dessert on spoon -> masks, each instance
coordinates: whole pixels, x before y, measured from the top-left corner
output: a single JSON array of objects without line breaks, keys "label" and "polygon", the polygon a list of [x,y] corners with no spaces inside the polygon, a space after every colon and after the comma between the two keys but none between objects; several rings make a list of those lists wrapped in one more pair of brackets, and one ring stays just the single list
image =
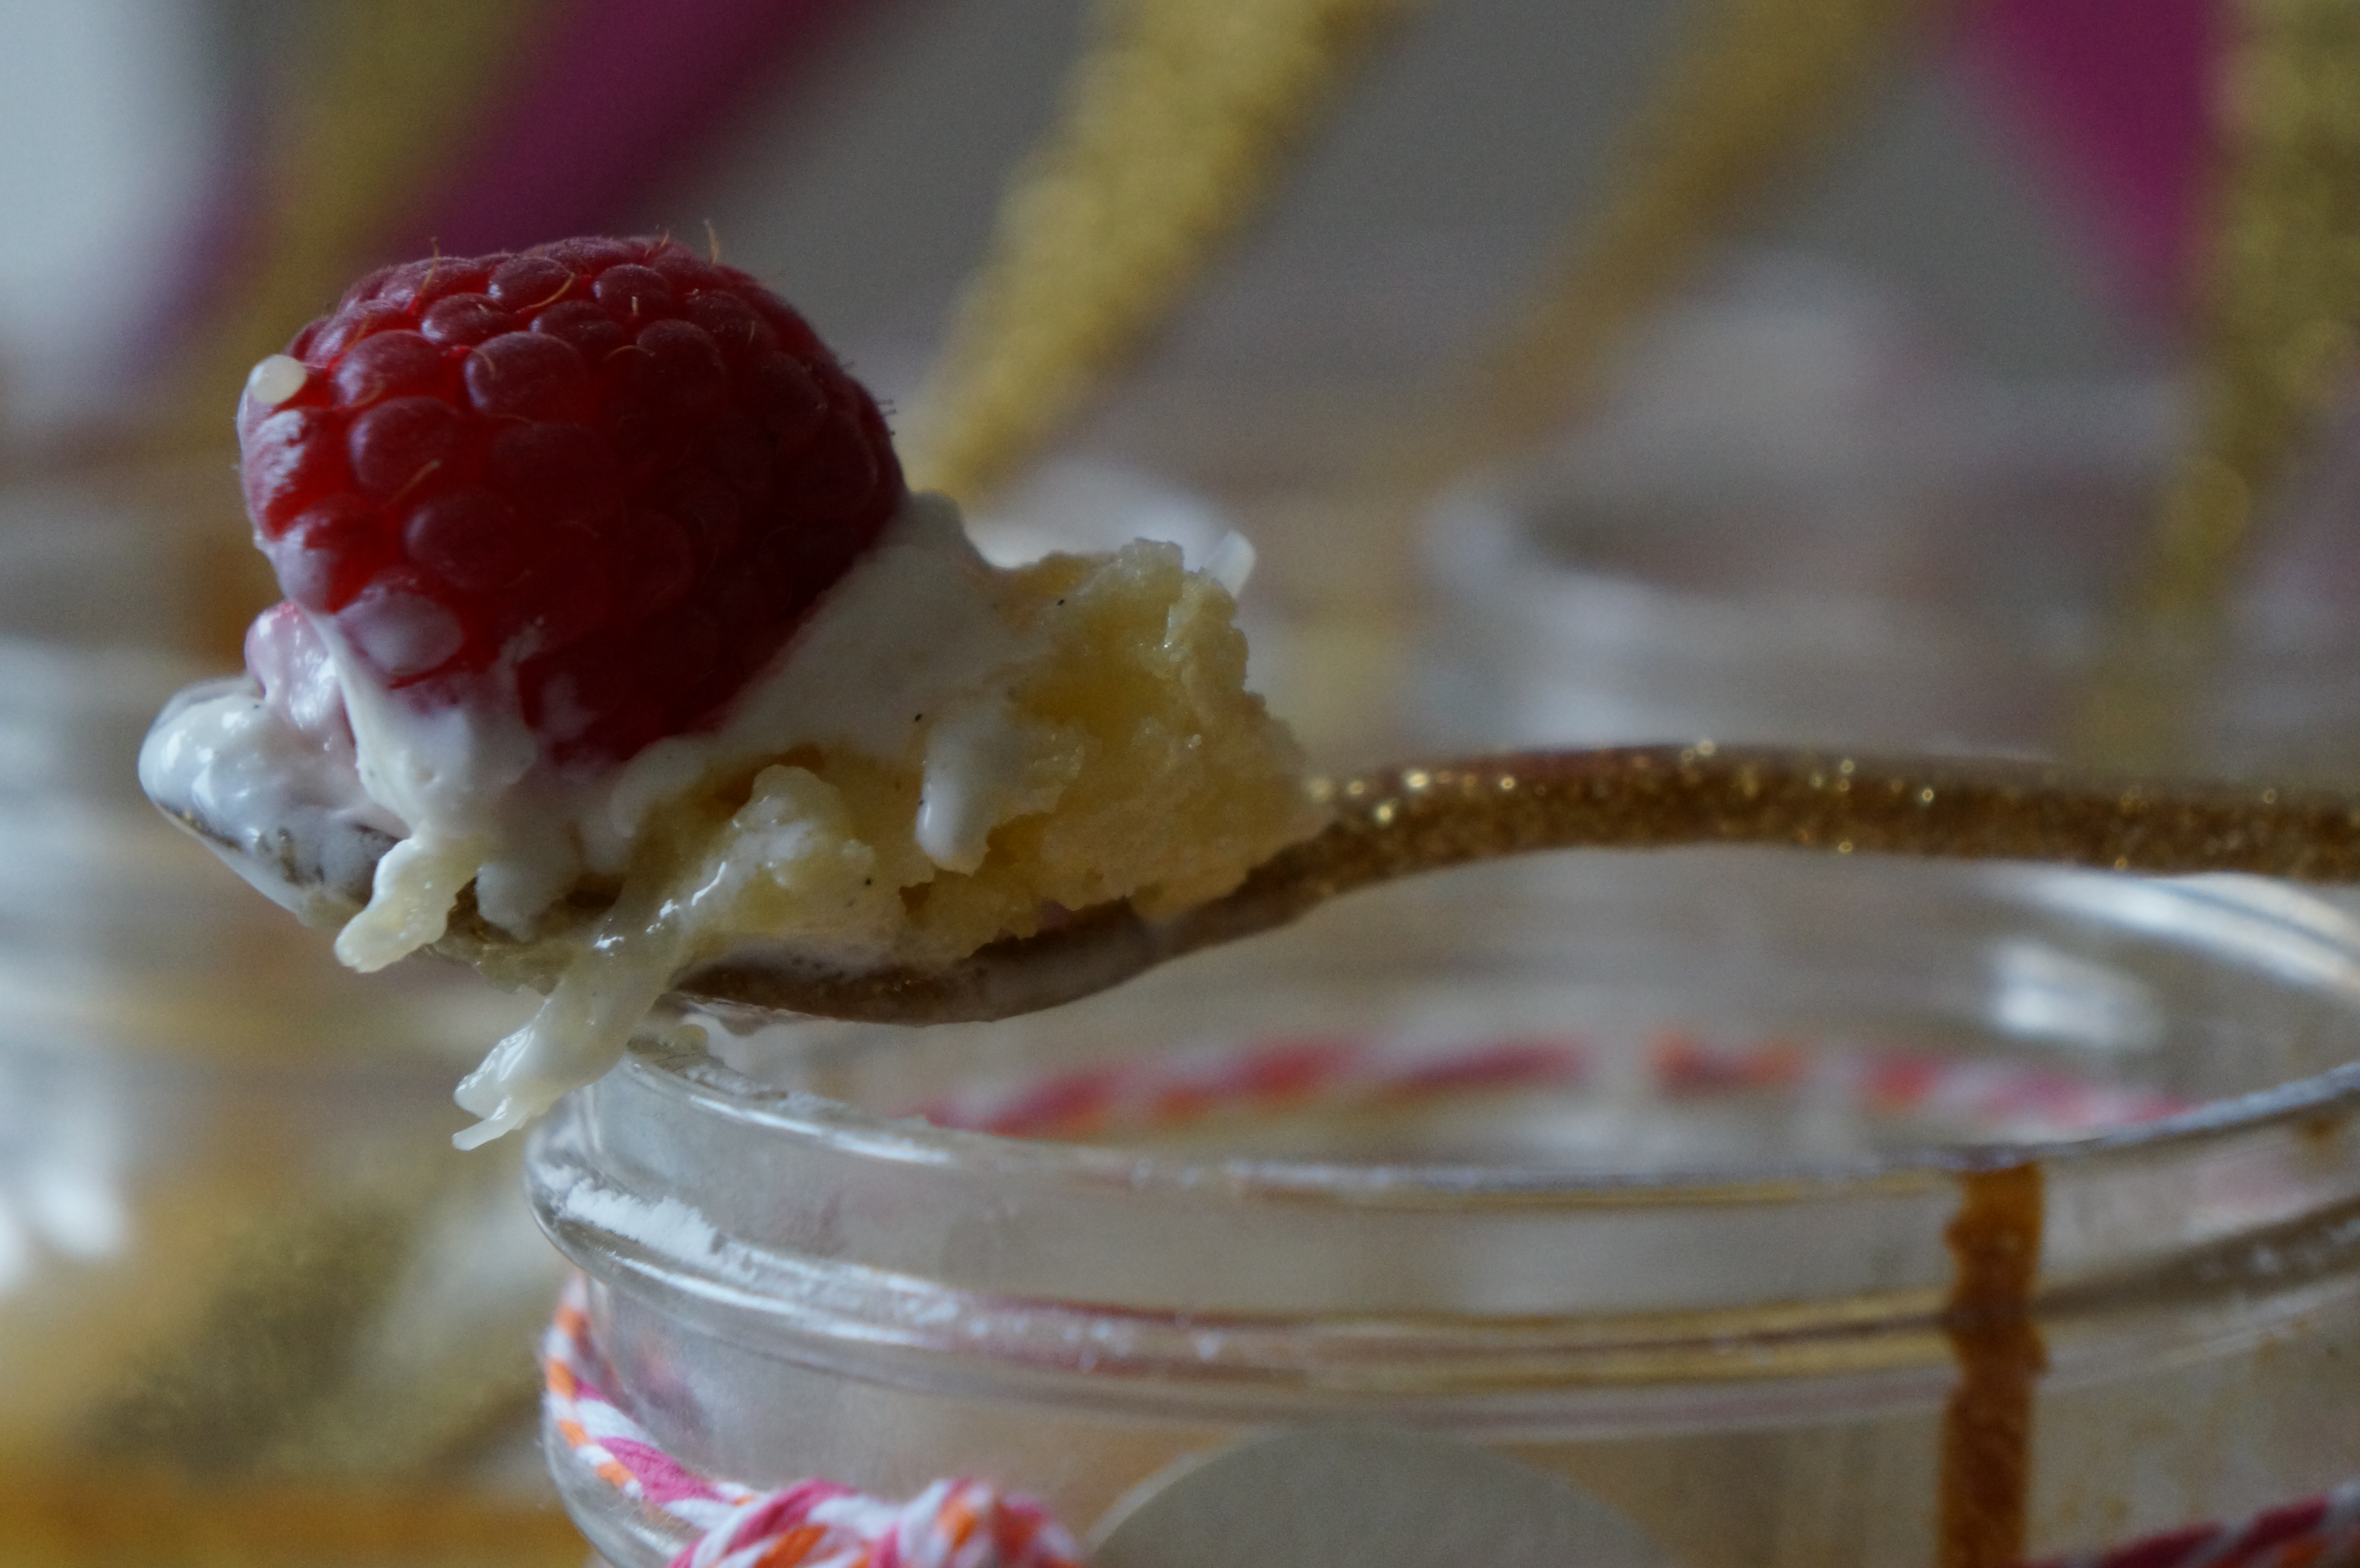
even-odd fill
[{"label": "dessert on spoon", "polygon": [[1156,543],[996,571],[974,552],[949,500],[907,492],[879,408],[793,311],[749,278],[663,241],[589,239],[474,260],[434,258],[375,274],[250,376],[238,413],[248,512],[287,596],[249,631],[246,676],[184,692],[158,721],[140,764],[150,797],[307,919],[339,925],[338,955],[365,970],[439,943],[467,953],[496,980],[549,990],[542,1010],[461,1087],[475,1141],[515,1127],[607,1066],[677,974],[757,941],[842,970],[944,964],[1071,911],[1125,900],[1150,916],[1202,903],[1320,822],[1292,737],[1243,687],[1245,651],[1227,588]]},{"label": "dessert on spoon", "polygon": [[150,798],[266,891],[314,923],[339,925],[339,956],[367,970],[430,947],[549,998],[459,1089],[473,1144],[511,1129],[606,1070],[667,993],[742,1007],[909,1023],[996,1018],[1074,1000],[1180,954],[1278,925],[1338,893],[1420,871],[1539,849],[1736,843],[2082,864],[2155,873],[2234,869],[2320,880],[2360,880],[2360,808],[2340,796],[2099,779],[2027,762],[1886,760],[1698,745],[1415,765],[1338,784],[1309,781],[1290,735],[1249,691],[1229,589],[1154,544],[997,571],[975,554],[950,500],[907,492],[879,408],[794,312],[748,277],[661,241],[578,240],[479,260],[434,259],[377,273],[252,374],[238,412],[249,512],[288,596],[249,631],[245,675],[185,691],[156,723],[140,761]]}]

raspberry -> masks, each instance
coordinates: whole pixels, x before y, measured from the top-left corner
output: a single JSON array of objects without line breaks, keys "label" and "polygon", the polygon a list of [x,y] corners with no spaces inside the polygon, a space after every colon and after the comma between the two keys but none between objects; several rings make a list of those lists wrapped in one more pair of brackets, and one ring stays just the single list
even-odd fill
[{"label": "raspberry", "polygon": [[423,709],[462,701],[469,678],[512,659],[523,718],[558,763],[615,762],[658,738],[705,726],[780,650],[817,600],[867,550],[906,494],[880,410],[792,310],[746,275],[662,240],[576,239],[515,255],[414,262],[366,277],[251,379],[238,417],[248,513],[289,599],[334,625],[344,643],[382,684]]}]

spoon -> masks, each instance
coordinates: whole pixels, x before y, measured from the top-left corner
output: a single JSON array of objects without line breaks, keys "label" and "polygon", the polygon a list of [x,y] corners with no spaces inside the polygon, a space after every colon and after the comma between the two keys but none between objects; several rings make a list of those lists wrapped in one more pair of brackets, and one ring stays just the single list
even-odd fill
[{"label": "spoon", "polygon": [[[674,982],[678,997],[727,1009],[901,1024],[986,1021],[1076,1001],[1183,955],[1287,924],[1319,904],[1358,889],[1428,871],[1540,851],[1749,844],[1952,859],[2031,861],[2155,875],[2237,871],[2321,883],[2360,881],[2360,796],[2254,785],[2114,779],[2026,760],[1867,757],[1704,744],[1528,753],[1401,766],[1310,787],[1333,811],[1328,827],[1257,865],[1233,892],[1173,917],[1149,921],[1122,901],[1089,909],[1032,936],[1003,938],[951,964],[849,969],[782,947],[750,947],[689,969]],[[185,804],[158,801],[166,813],[294,906],[356,910],[368,898],[368,871],[392,841],[365,827],[307,855],[290,834],[258,844],[202,820]],[[463,900],[436,952],[472,963],[514,942]]]}]

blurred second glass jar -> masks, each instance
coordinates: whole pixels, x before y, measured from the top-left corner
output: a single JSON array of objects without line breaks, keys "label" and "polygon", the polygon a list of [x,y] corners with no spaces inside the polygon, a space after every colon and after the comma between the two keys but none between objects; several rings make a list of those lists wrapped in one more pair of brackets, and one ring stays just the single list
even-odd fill
[{"label": "blurred second glass jar", "polygon": [[[368,979],[341,970],[327,947],[160,818],[138,791],[135,756],[149,720],[180,684],[235,666],[213,533],[243,555],[244,541],[188,504],[221,483],[212,464],[106,473],[0,492],[0,1454],[29,1497],[70,1475],[106,1479],[122,1508],[131,1476],[203,1477],[206,1485],[392,1486],[457,1474],[531,1497],[546,1485],[525,1462],[535,1381],[524,1349],[545,1313],[560,1267],[515,1200],[515,1150],[468,1160],[446,1143],[465,1118],[448,1101],[454,1078],[519,1010],[467,972],[422,964]],[[71,1538],[47,1545],[72,1562]]]},{"label": "blurred second glass jar", "polygon": [[[1529,463],[1459,488],[1438,505],[1424,531],[1433,614],[1411,712],[1414,727],[1444,746],[1599,745],[1701,738],[1860,747],[2074,753],[2114,618],[2131,604],[2163,479],[2185,423],[2178,387],[2163,378],[2040,384],[1982,375],[1935,352],[1913,317],[1859,278],[1805,260],[1759,257],[1644,334],[1613,399],[1579,434]],[[2187,770],[2333,779],[2360,773],[2360,639],[2346,611],[2360,566],[2344,517],[2355,486],[2350,428],[2334,426],[2314,459],[2289,481],[2221,648],[2147,653],[2186,719],[2177,764]]]}]

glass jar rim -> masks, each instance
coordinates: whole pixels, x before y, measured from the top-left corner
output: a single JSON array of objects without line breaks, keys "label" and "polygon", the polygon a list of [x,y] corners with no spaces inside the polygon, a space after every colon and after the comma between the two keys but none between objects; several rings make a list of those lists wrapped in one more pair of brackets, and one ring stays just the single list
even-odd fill
[{"label": "glass jar rim", "polygon": [[1980,1171],[2032,1164],[2085,1169],[2117,1157],[2196,1150],[2241,1135],[2309,1122],[2327,1112],[2360,1104],[2360,1062],[2093,1135],[2011,1142],[1919,1146],[1867,1157],[1772,1166],[1740,1171],[1668,1170],[1628,1172],[1434,1163],[1389,1165],[1235,1157],[1198,1158],[927,1124],[869,1111],[806,1091],[771,1088],[737,1073],[705,1051],[640,1040],[624,1069],[653,1091],[729,1120],[827,1145],[836,1153],[881,1161],[954,1166],[980,1174],[1013,1172],[1198,1192],[1222,1190],[1240,1198],[1326,1201],[1361,1206],[1433,1207],[1558,1206],[1568,1208],[1792,1201],[1813,1194],[1916,1192]]},{"label": "glass jar rim", "polygon": [[[1920,1145],[1824,1161],[1799,1160],[1754,1167],[1627,1171],[1433,1162],[1395,1164],[1184,1155],[945,1126],[867,1109],[806,1090],[774,1087],[731,1068],[703,1044],[644,1037],[635,1041],[624,1070],[647,1088],[705,1114],[830,1147],[833,1152],[866,1160],[1196,1192],[1226,1191],[1241,1199],[1328,1202],[1376,1207],[1603,1207],[1793,1202],[1805,1197],[1919,1192],[1978,1171],[2037,1163],[2055,1171],[2097,1169],[2111,1161],[2200,1153],[2223,1141],[2303,1123],[2360,1104],[2360,1061],[2089,1134],[2021,1140]],[[2355,1008],[2360,1010],[2360,922],[2289,884],[2239,875],[2129,879],[2103,871],[2035,866],[1965,867],[1970,873],[2072,888],[2135,885],[2339,952]]]}]

